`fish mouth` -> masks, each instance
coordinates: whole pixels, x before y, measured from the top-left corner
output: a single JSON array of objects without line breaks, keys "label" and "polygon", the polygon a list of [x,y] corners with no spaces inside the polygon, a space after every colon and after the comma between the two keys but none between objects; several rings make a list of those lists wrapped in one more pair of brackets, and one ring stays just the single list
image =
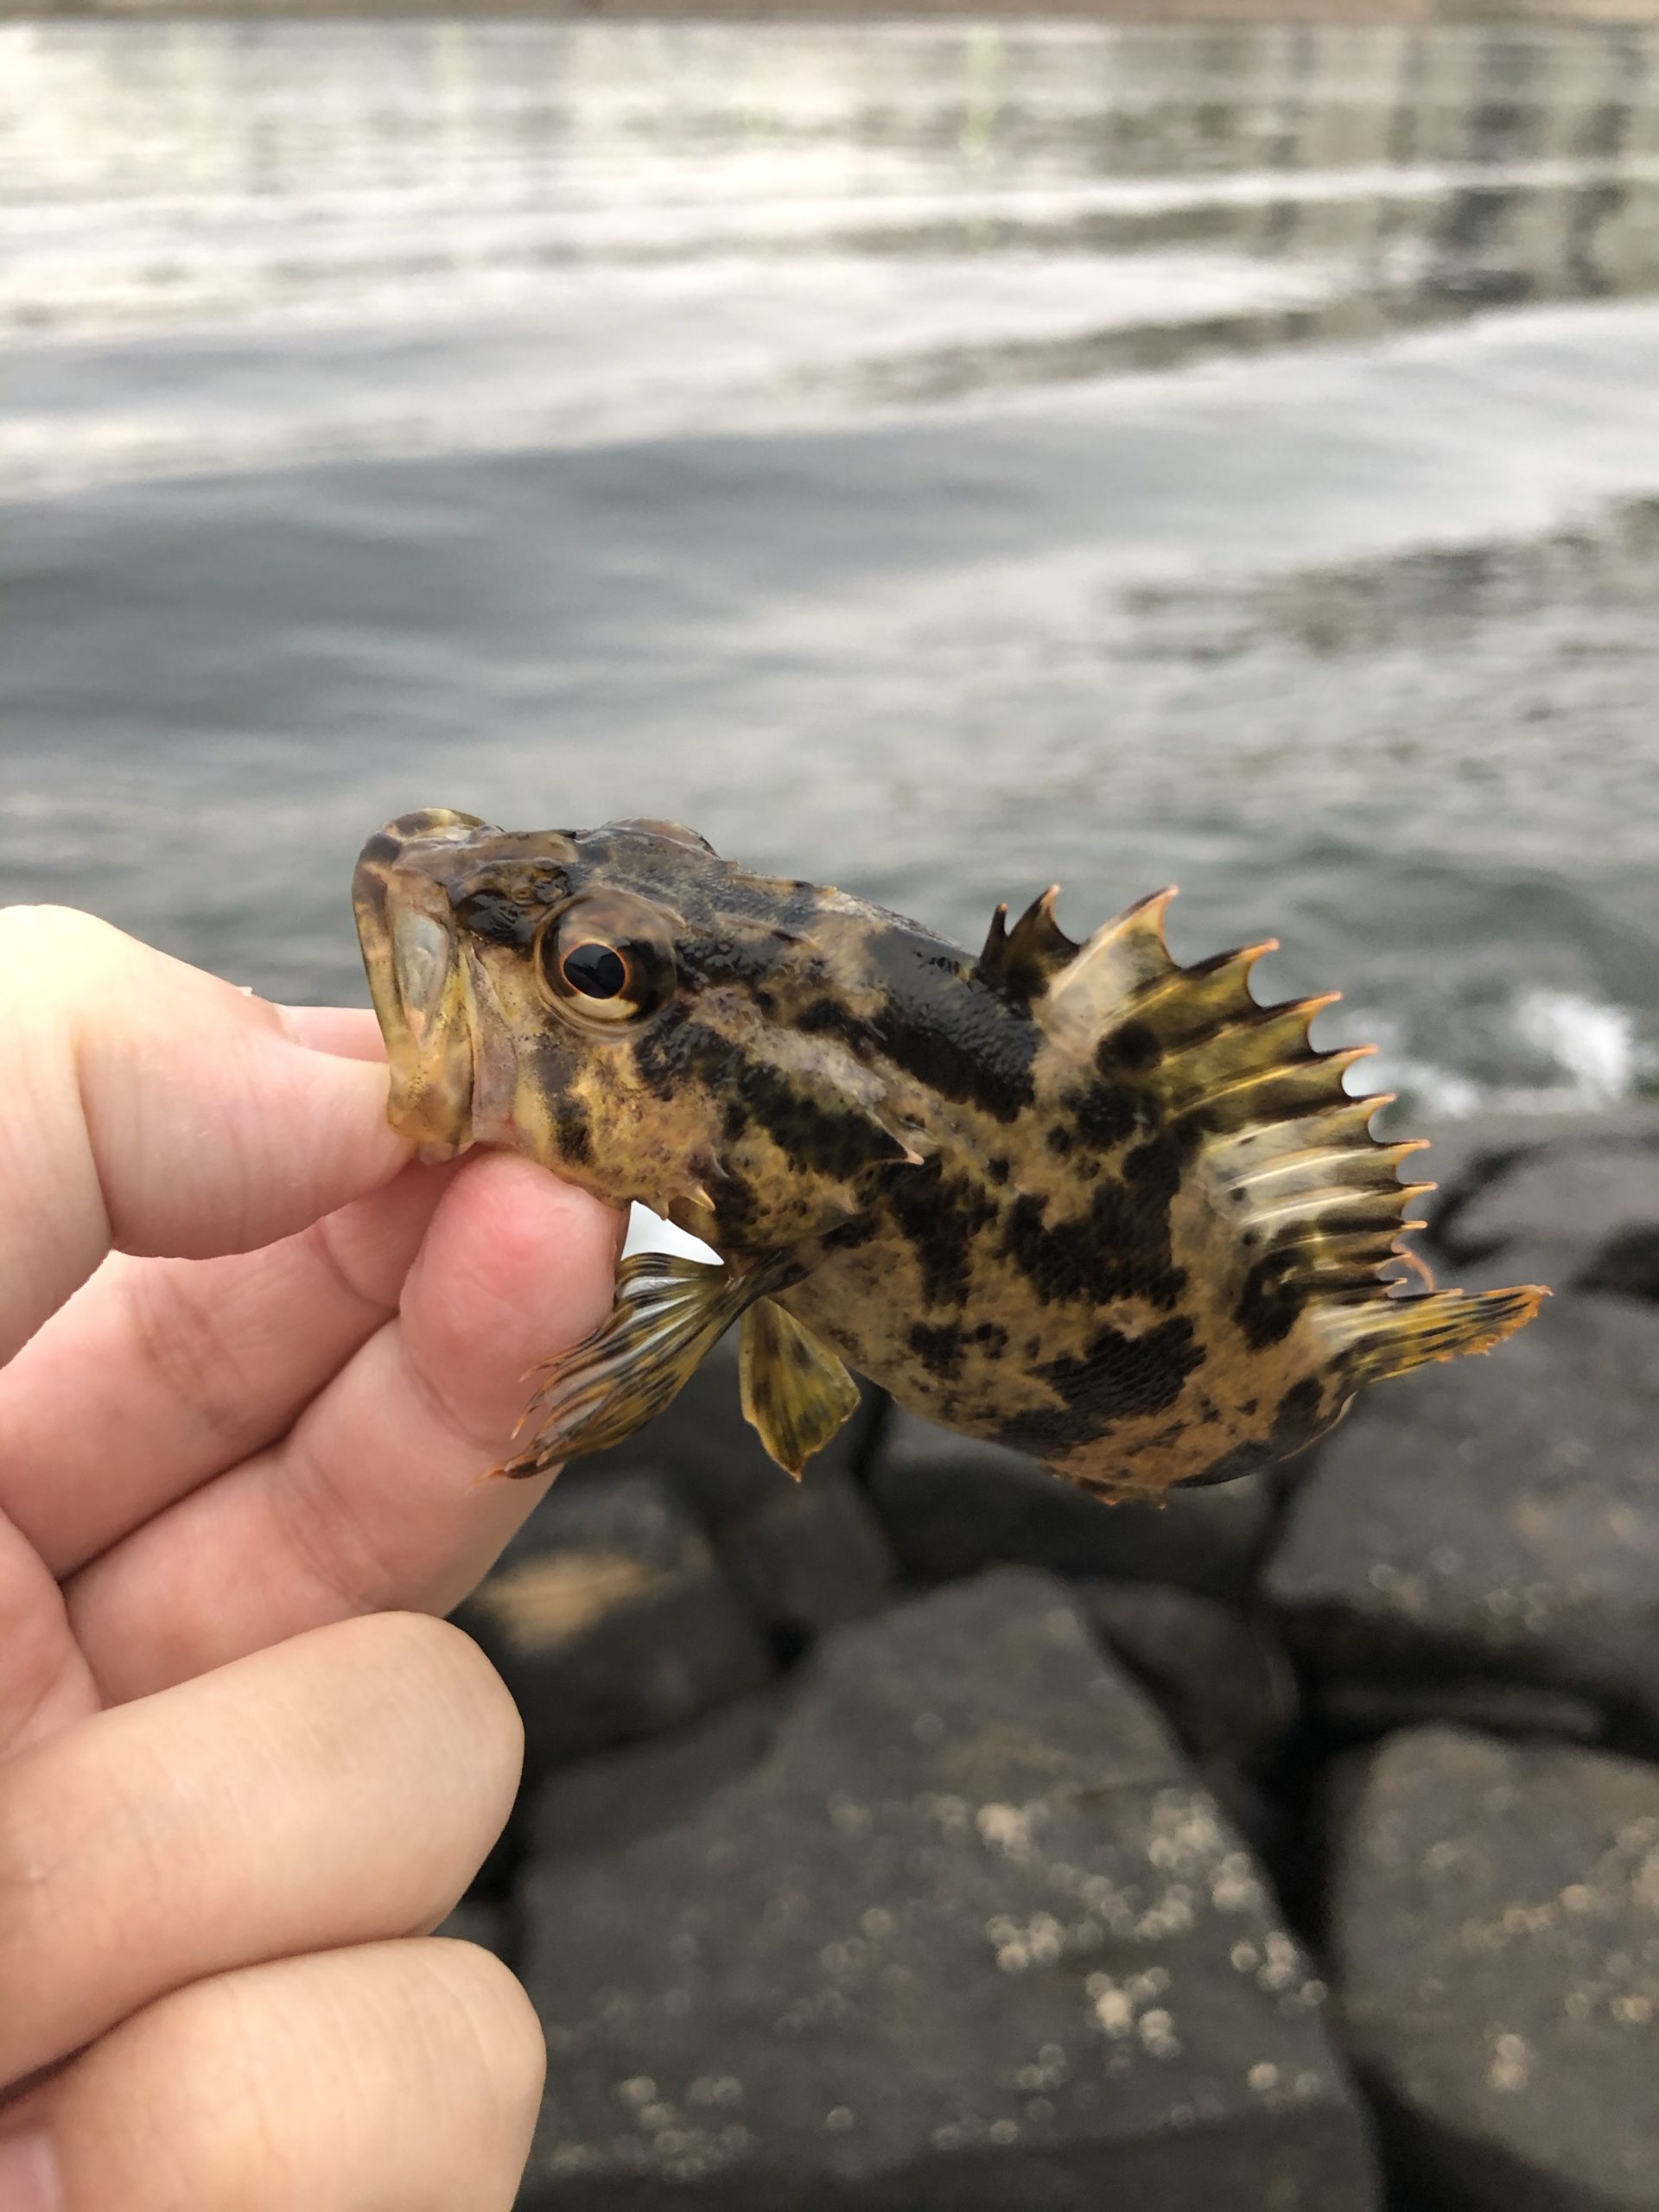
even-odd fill
[{"label": "fish mouth", "polygon": [[391,1077],[388,1116],[391,1125],[429,1163],[451,1159],[474,1141],[475,1026],[467,969],[447,884],[458,853],[487,826],[475,817],[446,810],[428,810],[399,817],[370,838],[360,854],[353,880],[353,906],[371,995],[386,1046]]}]

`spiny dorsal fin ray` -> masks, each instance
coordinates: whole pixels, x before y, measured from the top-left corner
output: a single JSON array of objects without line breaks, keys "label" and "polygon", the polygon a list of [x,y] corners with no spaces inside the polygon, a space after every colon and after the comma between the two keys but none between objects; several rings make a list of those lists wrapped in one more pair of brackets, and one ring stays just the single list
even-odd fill
[{"label": "spiny dorsal fin ray", "polygon": [[1157,987],[1177,982],[1183,973],[1168,952],[1162,918],[1177,892],[1173,885],[1147,896],[1097,929],[1081,947],[1075,946],[1052,977],[1040,1015],[1046,1027],[1078,1037],[1102,1036],[1138,1010],[1134,1002]]},{"label": "spiny dorsal fin ray", "polygon": [[1363,1045],[1313,1055],[1297,1063],[1265,1065],[1208,1090],[1197,1089],[1173,1109],[1177,1116],[1198,1114],[1207,1132],[1224,1135],[1247,1131],[1255,1124],[1277,1122],[1338,1108],[1347,1096],[1341,1079],[1349,1068],[1375,1052],[1375,1046]]},{"label": "spiny dorsal fin ray", "polygon": [[1369,1190],[1358,1190],[1333,1176],[1330,1181],[1289,1195],[1267,1194],[1258,1186],[1250,1190],[1250,1222],[1253,1233],[1270,1235],[1302,1221],[1318,1220],[1327,1234],[1383,1227],[1398,1231],[1407,1204],[1437,1187],[1432,1183],[1408,1185],[1396,1182]]},{"label": "spiny dorsal fin ray", "polygon": [[1079,948],[1059,926],[1052,912],[1059,887],[1052,885],[1027,908],[1011,930],[1006,927],[1007,906],[1000,904],[994,914],[986,942],[974,971],[977,980],[1018,1004],[1025,1007],[1053,989],[1053,979],[1076,957]]},{"label": "spiny dorsal fin ray", "polygon": [[1248,1016],[1224,1024],[1163,1059],[1158,1071],[1160,1087],[1175,1111],[1220,1092],[1235,1081],[1256,1079],[1267,1072],[1316,1064],[1319,1058],[1309,1043],[1309,1026],[1319,1012],[1341,996],[1333,993],[1302,1001],[1254,1009]]},{"label": "spiny dorsal fin ray", "polygon": [[[1397,1187],[1397,1169],[1414,1154],[1427,1147],[1427,1140],[1415,1139],[1364,1145],[1363,1128],[1344,1144],[1301,1145],[1270,1156],[1228,1176],[1230,1188],[1249,1190],[1263,1206],[1298,1191],[1343,1185],[1350,1188]],[[1293,1130],[1306,1125],[1293,1123],[1272,1126]]]},{"label": "spiny dorsal fin ray", "polygon": [[1128,1017],[1150,1026],[1165,1051],[1177,1051],[1225,1025],[1247,1019],[1259,1009],[1250,988],[1250,977],[1259,960],[1279,947],[1277,939],[1269,939],[1221,954],[1185,969],[1172,966],[1169,974],[1138,990],[1122,1009]]},{"label": "spiny dorsal fin ray", "polygon": [[[1278,1166],[1312,1150],[1341,1150],[1351,1156],[1370,1157],[1376,1141],[1370,1136],[1370,1120],[1382,1107],[1394,1103],[1395,1094],[1386,1092],[1354,1097],[1344,1091],[1333,1105],[1312,1112],[1304,1112],[1279,1121],[1268,1117],[1230,1131],[1214,1142],[1210,1155],[1218,1176],[1233,1182],[1248,1179],[1253,1172]],[[1414,1147],[1421,1149],[1426,1141],[1418,1140]]]}]

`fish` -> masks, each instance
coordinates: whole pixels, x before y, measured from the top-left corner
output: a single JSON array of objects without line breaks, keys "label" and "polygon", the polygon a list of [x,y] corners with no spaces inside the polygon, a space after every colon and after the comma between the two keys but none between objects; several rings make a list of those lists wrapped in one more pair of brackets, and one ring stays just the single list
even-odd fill
[{"label": "fish", "polygon": [[641,1251],[621,1262],[611,1312],[594,1332],[538,1369],[515,1448],[499,1472],[522,1478],[621,1442],[667,1406],[718,1338],[739,1325],[741,1408],[776,1463],[797,1477],[860,1403],[859,1375],[919,1416],[1020,1451],[1109,1503],[1230,1480],[1299,1452],[1339,1420],[1360,1389],[1427,1363],[1490,1350],[1536,1314],[1544,1287],[1434,1291],[1403,1236],[1425,1225],[1406,1210],[1434,1185],[1401,1179],[1422,1140],[1381,1141],[1370,1123],[1389,1096],[1351,1096],[1343,1078],[1371,1047],[1314,1048],[1309,1023],[1336,995],[1262,1005],[1250,978],[1273,939],[1181,966],[1166,947],[1163,889],[1075,942],[1059,925],[1050,887],[1012,923],[1000,904],[976,957],[898,914],[834,887],[747,871],[677,823],[625,818],[588,831],[507,832],[461,811],[409,812],[366,841],[353,887],[364,963],[389,1054],[391,1123],[430,1161],[483,1144],[516,1150],[613,1205],[637,1200],[710,1247],[715,1261]]}]

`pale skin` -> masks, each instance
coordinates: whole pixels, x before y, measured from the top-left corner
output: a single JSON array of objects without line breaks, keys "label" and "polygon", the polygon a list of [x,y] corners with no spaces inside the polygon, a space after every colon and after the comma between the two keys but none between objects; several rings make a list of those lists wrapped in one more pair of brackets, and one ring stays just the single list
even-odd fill
[{"label": "pale skin", "polygon": [[487,1953],[432,1936],[505,1820],[521,1758],[518,1714],[475,1646],[437,1618],[475,1583],[546,1485],[474,1480],[505,1455],[531,1364],[592,1329],[608,1307],[621,1220],[524,1160],[495,1154],[421,1168],[387,1128],[378,1031],[365,1013],[276,1009],[75,912],[0,909],[0,2212],[507,2212],[541,2093],[543,2040],[523,1991]]}]

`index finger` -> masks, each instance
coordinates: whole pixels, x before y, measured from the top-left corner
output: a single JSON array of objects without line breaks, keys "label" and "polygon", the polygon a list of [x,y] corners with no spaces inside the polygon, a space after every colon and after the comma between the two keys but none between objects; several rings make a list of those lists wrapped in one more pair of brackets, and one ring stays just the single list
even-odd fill
[{"label": "index finger", "polygon": [[200,1258],[253,1249],[292,1233],[391,1179],[410,1155],[385,1122],[386,1073],[372,1061],[309,1048],[280,1010],[71,909],[13,907],[0,911],[0,1164],[9,1203],[0,1215],[0,1362],[9,1357],[111,1250]]}]

